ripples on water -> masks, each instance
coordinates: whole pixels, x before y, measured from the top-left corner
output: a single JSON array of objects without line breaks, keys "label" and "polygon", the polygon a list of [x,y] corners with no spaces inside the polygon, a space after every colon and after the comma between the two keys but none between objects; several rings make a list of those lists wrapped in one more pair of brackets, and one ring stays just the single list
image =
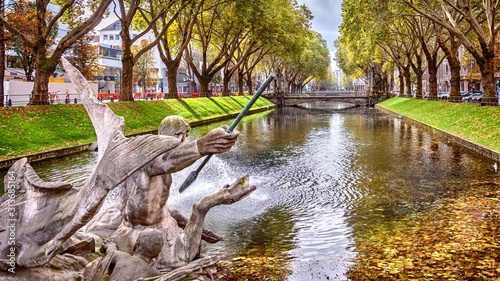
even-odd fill
[{"label": "ripples on water", "polygon": [[[336,106],[329,106],[320,111],[291,108],[276,111],[261,118],[245,119],[237,128],[242,134],[233,150],[213,157],[200,173],[197,180],[181,195],[177,190],[190,172],[198,166],[201,161],[175,175],[168,205],[189,215],[193,203],[203,196],[216,192],[225,184],[232,182],[243,173],[249,173],[251,182],[258,189],[245,199],[232,205],[216,207],[209,212],[206,223],[208,228],[225,237],[225,241],[204,247],[204,252],[271,254],[288,256],[293,271],[287,280],[346,280],[345,273],[356,253],[354,237],[368,226],[431,208],[433,203],[440,198],[452,196],[475,180],[485,180],[494,175],[489,169],[493,162],[475,156],[439,140],[427,133],[404,123],[399,119],[383,115],[372,109],[328,110]],[[82,185],[94,167],[97,155],[93,152],[33,165],[44,180],[70,181],[76,186]],[[208,127],[194,128],[192,135],[193,140],[220,123]]]}]

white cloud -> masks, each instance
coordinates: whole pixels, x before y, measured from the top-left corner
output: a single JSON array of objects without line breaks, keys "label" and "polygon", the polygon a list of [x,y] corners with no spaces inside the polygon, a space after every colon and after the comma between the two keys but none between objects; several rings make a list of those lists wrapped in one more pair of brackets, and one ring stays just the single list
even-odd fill
[{"label": "white cloud", "polygon": [[333,43],[339,35],[339,27],[342,21],[341,10],[341,0],[298,0],[298,4],[304,4],[310,9],[313,14],[314,18],[312,22],[312,29],[322,34],[322,36],[326,41],[331,54],[332,60],[334,56],[335,50]]}]

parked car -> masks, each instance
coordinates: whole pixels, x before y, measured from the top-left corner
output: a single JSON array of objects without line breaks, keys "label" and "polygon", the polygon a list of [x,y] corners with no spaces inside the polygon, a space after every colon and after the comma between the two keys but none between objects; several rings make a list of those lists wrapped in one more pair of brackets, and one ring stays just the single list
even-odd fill
[{"label": "parked car", "polygon": [[463,94],[461,94],[461,97],[462,101],[469,101],[471,97],[474,92],[471,91]]},{"label": "parked car", "polygon": [[438,99],[450,99],[450,92],[438,92],[437,95]]},{"label": "parked car", "polygon": [[484,96],[484,93],[480,91],[476,91],[478,92],[472,92],[474,93],[470,96],[470,100],[474,102],[480,102]]}]

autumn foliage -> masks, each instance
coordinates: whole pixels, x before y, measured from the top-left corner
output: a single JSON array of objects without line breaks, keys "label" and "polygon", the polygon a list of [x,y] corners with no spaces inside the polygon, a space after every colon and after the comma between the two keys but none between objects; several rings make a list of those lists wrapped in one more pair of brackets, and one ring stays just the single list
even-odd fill
[{"label": "autumn foliage", "polygon": [[241,256],[233,258],[230,260],[223,260],[217,264],[218,268],[217,276],[221,280],[229,281],[260,280],[278,281],[285,280],[291,271],[286,264],[287,262],[285,258],[277,256],[271,257],[265,256],[245,257]]},{"label": "autumn foliage", "polygon": [[357,238],[356,245],[359,254],[354,267],[350,269],[348,276],[352,280],[500,280],[500,187],[498,183],[491,182],[473,185],[463,194],[456,198],[442,200],[434,210],[424,214],[410,216],[370,230],[367,234]]},{"label": "autumn foliage", "polygon": [[[38,32],[37,17],[36,19],[37,13],[35,3],[24,0],[14,1],[11,7],[7,11],[6,18],[7,22],[32,41],[35,41]],[[6,36],[8,47],[16,52],[18,57],[17,66],[24,69],[27,80],[32,82],[33,78],[32,76],[36,66],[34,48],[20,40],[17,35],[12,33],[7,30]],[[57,31],[57,26],[47,39],[47,45],[51,45],[54,43],[55,35]],[[47,10],[47,16],[51,16],[50,10]]]}]

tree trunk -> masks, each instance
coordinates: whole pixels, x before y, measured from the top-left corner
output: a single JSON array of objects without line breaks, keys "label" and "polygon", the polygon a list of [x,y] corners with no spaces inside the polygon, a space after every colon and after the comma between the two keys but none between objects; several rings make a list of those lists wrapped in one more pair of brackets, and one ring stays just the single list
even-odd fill
[{"label": "tree trunk", "polygon": [[223,79],[223,91],[222,96],[230,96],[229,86],[229,82],[231,77],[227,75],[226,76],[226,72]]},{"label": "tree trunk", "polygon": [[200,96],[203,97],[207,97],[208,92],[209,88],[209,83],[200,81]]},{"label": "tree trunk", "polygon": [[417,64],[415,68],[416,80],[416,93],[415,97],[422,97],[422,86],[423,84],[422,79],[423,75],[422,66],[422,61],[421,57],[417,55]]},{"label": "tree trunk", "polygon": [[133,64],[132,57],[126,56],[124,54],[122,61],[123,70],[122,79],[122,86],[120,100],[123,101],[132,101],[134,100],[132,91],[133,87],[133,76],[132,72]]},{"label": "tree trunk", "polygon": [[49,104],[48,98],[49,94],[48,89],[49,78],[51,77],[51,74],[44,72],[39,71],[35,77],[34,86],[29,104],[27,105],[40,105]]},{"label": "tree trunk", "polygon": [[[182,56],[178,55],[173,59],[171,58],[170,51],[168,48],[163,49],[161,44],[158,44],[158,49],[161,60],[164,64],[167,70],[168,92],[168,98],[178,98],[177,83],[177,74],[178,70],[181,60]],[[166,43],[162,44],[166,46]]]},{"label": "tree trunk", "polygon": [[429,63],[428,67],[429,83],[429,95],[428,97],[432,99],[436,99],[437,97],[437,67],[435,63],[433,62],[434,63]]},{"label": "tree trunk", "polygon": [[250,72],[249,71],[246,75],[246,81],[248,89],[248,91],[249,95],[253,95],[253,88],[252,77],[252,73]]},{"label": "tree trunk", "polygon": [[401,67],[399,67],[399,75],[398,73],[399,81],[399,95],[402,96],[404,92],[405,87],[404,74],[403,76],[404,69]]},{"label": "tree trunk", "polygon": [[120,101],[134,101],[133,91],[133,72],[134,60],[133,62],[134,57],[131,50],[131,44],[132,42],[130,37],[130,33],[126,25],[122,21],[122,30],[120,31],[120,35],[122,39],[122,47],[123,51],[122,58],[122,86],[121,90]]},{"label": "tree trunk", "polygon": [[483,101],[488,105],[497,104],[497,100],[495,88],[494,77],[494,53],[487,50],[483,49],[484,63],[481,68],[482,81],[484,92],[484,97]]},{"label": "tree trunk", "polygon": [[483,101],[490,103],[496,104],[497,100],[495,91],[494,76],[494,59],[495,55],[493,50],[488,47],[485,43],[481,43],[481,54],[477,53],[474,49],[468,49],[475,59],[480,69],[482,78],[481,80],[484,91],[484,97]]},{"label": "tree trunk", "polygon": [[177,68],[174,63],[170,62],[166,63],[164,60],[164,64],[165,64],[167,69],[168,89],[168,97],[171,98],[176,98],[178,97],[177,86]]},{"label": "tree trunk", "polygon": [[427,62],[428,79],[429,83],[429,90],[427,98],[436,99],[437,95],[437,67],[438,69],[437,62],[437,52],[431,53],[427,47],[427,45],[425,45],[422,49],[425,55]]},{"label": "tree trunk", "polygon": [[450,40],[451,44],[449,47],[440,41],[440,46],[444,53],[448,61],[450,68],[450,85],[451,89],[450,94],[450,98],[453,100],[460,100],[460,74],[461,64],[458,58],[458,51],[460,43],[454,36],[450,36]]},{"label": "tree trunk", "polygon": [[458,59],[458,48],[456,52],[457,56],[452,59],[450,64],[450,60],[448,60],[450,67],[450,75],[451,73],[450,80],[450,86],[451,88],[450,97],[456,97],[454,98],[458,100],[462,97],[460,97],[460,73],[461,65],[459,60]]},{"label": "tree trunk", "polygon": [[51,58],[46,58],[45,53],[45,49],[39,48],[36,54],[37,60],[37,72],[35,77],[34,86],[32,93],[31,98],[28,105],[39,105],[48,104],[48,94],[49,96],[48,87],[49,79],[56,68],[59,59],[57,59]]},{"label": "tree trunk", "polygon": [[238,91],[240,96],[244,95],[244,90],[243,88],[244,84],[244,80],[243,73],[239,72],[238,73]]},{"label": "tree trunk", "polygon": [[406,88],[404,93],[406,97],[407,96],[411,96],[411,87],[412,85],[411,80],[411,76],[410,67],[405,67],[404,73],[405,83]]},{"label": "tree trunk", "polygon": [[178,97],[177,86],[176,73],[171,71],[167,66],[167,70],[168,88],[168,98],[176,98]]}]

